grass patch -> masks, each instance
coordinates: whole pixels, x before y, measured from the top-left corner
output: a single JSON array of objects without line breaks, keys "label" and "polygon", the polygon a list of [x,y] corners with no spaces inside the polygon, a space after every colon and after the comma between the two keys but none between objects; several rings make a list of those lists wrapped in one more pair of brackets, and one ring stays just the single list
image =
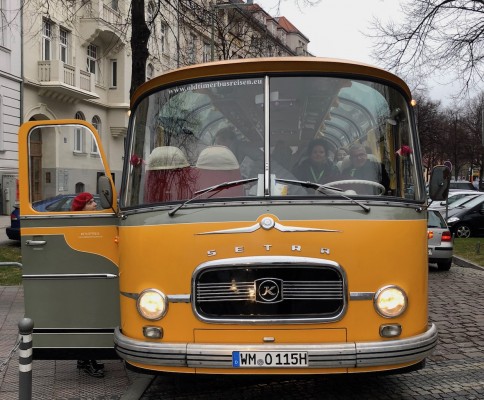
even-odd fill
[{"label": "grass patch", "polygon": [[[21,268],[15,267],[6,267],[0,266],[0,286],[13,286],[20,285],[22,281],[22,272]],[[12,244],[13,245],[0,246],[0,262],[21,262],[20,246]]]},{"label": "grass patch", "polygon": [[454,243],[454,255],[461,257],[478,265],[484,266],[484,237],[472,237],[470,238],[455,238]]}]

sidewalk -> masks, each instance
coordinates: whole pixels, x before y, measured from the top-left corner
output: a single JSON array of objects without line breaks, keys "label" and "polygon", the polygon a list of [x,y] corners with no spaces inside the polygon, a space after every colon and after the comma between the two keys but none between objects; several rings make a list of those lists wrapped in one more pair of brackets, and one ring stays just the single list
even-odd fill
[{"label": "sidewalk", "polygon": [[[34,360],[32,374],[32,399],[112,399],[135,400],[141,397],[146,387],[151,381],[153,377],[135,373],[126,369],[120,360],[105,360],[105,378],[94,378],[77,369],[75,360]],[[19,396],[19,376],[18,351],[14,351],[18,339],[18,323],[24,317],[23,294],[23,286],[0,286],[0,400],[17,400]]]}]

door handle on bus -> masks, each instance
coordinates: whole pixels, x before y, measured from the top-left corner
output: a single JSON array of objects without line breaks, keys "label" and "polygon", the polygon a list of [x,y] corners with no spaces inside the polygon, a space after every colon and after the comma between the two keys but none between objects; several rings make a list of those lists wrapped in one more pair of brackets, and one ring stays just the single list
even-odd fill
[{"label": "door handle on bus", "polygon": [[26,245],[31,246],[42,246],[46,244],[46,241],[44,240],[27,240],[26,243]]}]

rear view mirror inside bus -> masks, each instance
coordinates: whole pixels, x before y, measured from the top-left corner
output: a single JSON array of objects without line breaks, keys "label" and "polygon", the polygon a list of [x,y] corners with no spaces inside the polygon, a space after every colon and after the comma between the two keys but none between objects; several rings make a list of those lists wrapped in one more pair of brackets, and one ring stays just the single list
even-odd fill
[{"label": "rear view mirror inside bus", "polygon": [[436,201],[440,201],[445,200],[448,196],[449,189],[450,183],[451,172],[447,166],[442,165],[438,165],[433,168],[429,184],[429,196],[431,200]]}]

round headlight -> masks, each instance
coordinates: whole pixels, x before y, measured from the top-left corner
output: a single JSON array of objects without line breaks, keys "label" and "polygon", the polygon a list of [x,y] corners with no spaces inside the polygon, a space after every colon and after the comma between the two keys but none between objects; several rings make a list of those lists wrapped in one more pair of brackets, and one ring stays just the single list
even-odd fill
[{"label": "round headlight", "polygon": [[145,289],[140,295],[137,301],[137,308],[140,315],[149,320],[158,320],[164,317],[167,311],[168,305],[167,296],[160,291],[155,289]]},{"label": "round headlight", "polygon": [[374,303],[375,308],[378,313],[382,316],[386,318],[392,318],[400,316],[405,310],[407,306],[407,297],[405,292],[400,288],[396,286],[387,286],[382,288],[375,294]]}]

